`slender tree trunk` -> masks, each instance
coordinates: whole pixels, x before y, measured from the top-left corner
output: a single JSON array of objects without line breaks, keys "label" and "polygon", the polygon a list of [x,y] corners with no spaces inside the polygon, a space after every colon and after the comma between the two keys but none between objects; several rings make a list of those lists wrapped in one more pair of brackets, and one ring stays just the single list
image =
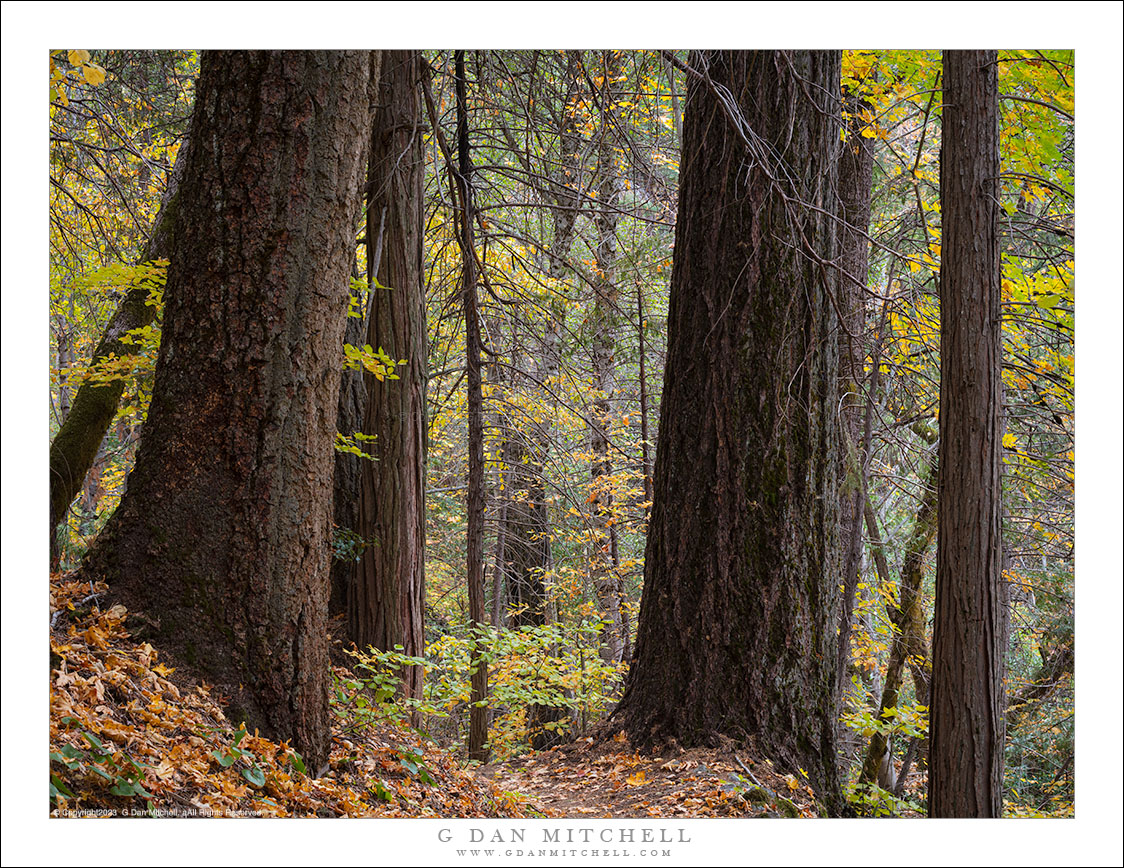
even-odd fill
[{"label": "slender tree trunk", "polygon": [[205,52],[202,58],[188,160],[179,194],[176,254],[168,270],[164,327],[151,404],[134,470],[120,508],[87,562],[82,578],[107,577],[115,596],[159,623],[156,635],[175,661],[198,672],[229,698],[227,715],[276,739],[290,739],[312,770],[321,768],[329,754],[327,610],[332,514],[332,462],[346,298],[358,193],[376,89],[377,67],[370,52]]},{"label": "slender tree trunk", "polygon": [[458,49],[455,53],[458,163],[457,180],[460,192],[460,238],[463,260],[462,285],[464,318],[466,326],[468,443],[467,520],[467,573],[469,614],[476,636],[473,644],[470,724],[468,752],[470,758],[486,763],[488,757],[486,700],[488,671],[481,632],[485,626],[483,559],[484,486],[483,411],[481,366],[482,347],[477,299],[477,269],[474,234],[473,171],[467,112],[467,89],[464,52]]},{"label": "slender tree trunk", "polygon": [[[394,49],[383,54],[379,107],[376,115],[370,162],[367,237],[382,239],[369,249],[368,265],[373,276],[366,343],[405,363],[395,369],[398,380],[381,380],[368,371],[363,378],[367,399],[363,430],[376,438],[367,447],[376,460],[361,462],[358,534],[371,542],[360,554],[349,600],[349,637],[359,646],[390,650],[400,645],[406,655],[421,657],[424,653],[425,482],[427,449],[426,392],[427,358],[423,264],[423,205],[424,157],[419,92],[423,61],[418,51]],[[408,667],[403,674],[405,695],[421,697],[424,674],[421,667]]]},{"label": "slender tree trunk", "polygon": [[755,741],[761,752],[794,772],[803,769],[830,812],[843,810],[836,763],[836,633],[840,555],[837,537],[841,460],[838,425],[838,325],[833,308],[834,272],[821,264],[835,259],[840,53],[825,51],[765,52],[721,51],[693,54],[684,123],[683,157],[669,318],[668,368],[664,387],[636,655],[617,714],[636,743],[647,744],[673,738],[685,745],[732,739]]},{"label": "slender tree trunk", "polygon": [[1067,637],[1043,654],[1042,663],[1032,680],[1011,696],[1006,719],[1008,729],[1012,730],[1019,725],[1023,717],[1034,704],[1047,698],[1067,679],[1071,679],[1074,673],[1074,651],[1073,636],[1070,632]]},{"label": "slender tree trunk", "polygon": [[646,520],[650,514],[653,491],[652,477],[653,471],[650,458],[649,415],[646,369],[646,344],[645,340],[646,324],[643,303],[643,292],[641,286],[637,284],[637,303],[639,354],[639,397],[641,417],[641,443],[644,496],[646,504],[645,511]]},{"label": "slender tree trunk", "polygon": [[[80,489],[114,416],[125,385],[124,379],[104,383],[84,382],[79,386],[67,413],[50,445],[50,529],[53,536],[67,508]],[[91,366],[112,357],[122,358],[136,354],[139,345],[125,342],[124,338],[132,330],[151,324],[156,316],[156,308],[148,304],[149,288],[140,285],[128,292],[114,313],[91,359]],[[186,142],[180,147],[151,235],[137,262],[145,263],[172,257],[179,185],[187,159],[188,146]]]},{"label": "slender tree trunk", "polygon": [[[348,452],[337,451],[334,459],[333,512],[336,548],[343,551],[333,559],[330,572],[331,588],[329,611],[331,616],[346,616],[349,596],[359,553],[366,544],[359,530],[359,500],[363,458]],[[349,436],[362,429],[363,418],[367,402],[367,395],[362,370],[345,369],[342,373],[337,412],[337,432]],[[354,290],[350,290],[349,313],[345,329],[344,340],[345,345],[359,346],[363,344],[367,330],[366,309]],[[358,276],[353,265],[352,278]]]},{"label": "slender tree trunk", "polygon": [[591,579],[605,618],[606,626],[602,635],[602,657],[607,664],[620,663],[623,657],[622,587],[613,548],[615,518],[612,475],[608,433],[611,423],[611,411],[616,385],[616,326],[618,319],[618,292],[616,287],[618,203],[623,184],[616,157],[616,104],[619,98],[620,55],[615,51],[605,51],[602,56],[601,119],[597,152],[597,197],[595,267],[591,346],[594,395],[590,425],[591,477]]},{"label": "slender tree trunk", "polygon": [[[887,607],[894,631],[882,694],[876,714],[880,720],[885,711],[898,708],[900,691],[907,664],[910,660],[921,659],[923,668],[929,659],[925,633],[926,622],[923,593],[924,561],[936,533],[936,457],[935,452],[921,483],[921,500],[906,547],[900,573],[899,598],[897,605]],[[860,779],[890,789],[894,787],[889,742],[885,734],[876,732],[870,740]],[[916,698],[920,704],[927,704],[927,690]]]},{"label": "slender tree trunk", "polygon": [[874,155],[872,140],[862,135],[861,101],[849,94],[845,99],[845,107],[850,115],[840,158],[839,177],[840,208],[844,223],[841,235],[841,276],[839,293],[842,315],[840,378],[842,427],[848,444],[840,533],[845,548],[842,577],[843,595],[840,617],[837,668],[840,696],[844,693],[850,651],[854,598],[858,581],[862,550],[862,507],[865,486],[864,421],[871,414],[862,412],[872,399],[863,402],[861,384],[864,378],[864,337],[866,318],[866,283],[869,259],[868,233],[870,220]]},{"label": "slender tree trunk", "polygon": [[929,814],[934,817],[1000,817],[1002,810],[1005,695],[1003,684],[1007,609],[1001,572],[1001,317],[998,212],[999,167],[997,59],[996,51],[945,51],[940,199],[942,209],[940,458],[938,560],[935,610]]},{"label": "slender tree trunk", "polygon": [[[511,626],[543,627],[553,622],[548,578],[552,569],[551,528],[546,482],[546,464],[550,449],[551,425],[548,415],[511,427],[511,441],[505,445],[511,477],[511,494],[503,527],[506,551],[505,566],[510,601],[518,613]],[[579,153],[583,142],[577,126],[577,102],[581,87],[581,52],[568,51],[562,72],[568,87],[558,129],[560,168],[542,194],[555,202],[552,211],[553,232],[547,265],[548,274],[559,282],[565,278],[575,231],[582,181]],[[537,348],[533,380],[552,388],[561,366],[561,338],[566,312],[564,305],[552,298],[548,318]],[[527,709],[528,738],[532,747],[540,751],[558,742],[559,734],[552,725],[565,718],[563,708],[533,702]]]}]

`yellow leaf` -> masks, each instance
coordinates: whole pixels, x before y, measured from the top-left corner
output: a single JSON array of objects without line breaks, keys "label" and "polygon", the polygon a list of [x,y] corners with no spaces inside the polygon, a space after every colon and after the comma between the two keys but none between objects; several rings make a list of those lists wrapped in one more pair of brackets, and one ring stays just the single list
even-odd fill
[{"label": "yellow leaf", "polygon": [[1017,443],[1016,436],[1012,433],[1008,433],[1004,435],[1002,443],[1005,449],[1013,449]]},{"label": "yellow leaf", "polygon": [[86,63],[90,57],[88,50],[70,50],[68,53],[68,59],[72,65],[78,66],[78,65]]},{"label": "yellow leaf", "polygon": [[105,70],[99,66],[92,64],[87,64],[83,66],[83,76],[90,85],[96,86],[102,83],[106,76]]},{"label": "yellow leaf", "polygon": [[627,785],[634,787],[640,786],[646,783],[646,772],[642,770],[628,776],[627,781]]}]

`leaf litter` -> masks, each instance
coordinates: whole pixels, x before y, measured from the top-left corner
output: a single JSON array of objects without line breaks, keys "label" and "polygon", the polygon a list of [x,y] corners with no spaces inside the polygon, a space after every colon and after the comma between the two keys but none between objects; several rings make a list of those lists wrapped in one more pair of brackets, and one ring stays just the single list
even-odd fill
[{"label": "leaf litter", "polygon": [[[51,816],[342,817],[678,818],[818,816],[812,789],[802,782],[732,748],[687,750],[672,743],[657,754],[641,754],[631,747],[624,732],[605,731],[549,750],[474,769],[464,767],[454,753],[393,722],[358,727],[334,718],[329,770],[314,778],[293,748],[232,725],[208,685],[189,683],[163,662],[153,645],[129,637],[125,606],[99,607],[107,587],[51,576],[50,689]],[[353,678],[344,667],[334,667],[341,683]]]}]

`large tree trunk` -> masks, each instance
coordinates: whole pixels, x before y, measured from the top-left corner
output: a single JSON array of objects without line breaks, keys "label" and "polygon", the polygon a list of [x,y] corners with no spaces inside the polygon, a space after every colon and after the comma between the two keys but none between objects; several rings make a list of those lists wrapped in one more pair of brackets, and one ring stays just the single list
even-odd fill
[{"label": "large tree trunk", "polygon": [[941,312],[941,357],[938,556],[933,658],[929,815],[935,817],[999,817],[1002,811],[1004,729],[1004,665],[1007,609],[1001,573],[1001,319],[998,208],[999,167],[997,57],[996,51],[945,51],[941,167],[942,253],[940,280]]},{"label": "large tree trunk", "polygon": [[[389,651],[399,644],[408,656],[424,655],[425,472],[427,445],[426,401],[427,359],[423,265],[423,203],[424,159],[419,94],[423,62],[417,50],[395,50],[384,53],[378,110],[372,148],[367,236],[381,238],[381,247],[369,245],[369,268],[377,268],[377,280],[372,284],[367,343],[406,363],[395,370],[399,380],[380,380],[370,373],[366,375],[367,408],[363,431],[376,437],[369,449],[377,461],[363,461],[357,534],[370,541],[360,556],[349,605],[349,636],[361,649],[369,645]],[[404,692],[409,696],[421,699],[424,673],[420,667],[408,667],[404,674]]]},{"label": "large tree trunk", "polygon": [[820,264],[835,258],[840,55],[831,51],[761,52],[722,51],[694,54],[688,93],[669,320],[668,368],[664,385],[636,658],[617,714],[640,744],[673,737],[681,744],[706,743],[722,736],[755,741],[761,751],[793,771],[803,768],[829,811],[842,810],[836,766],[836,626],[840,556],[837,539],[841,461],[838,425],[838,330],[831,300],[835,274]]},{"label": "large tree trunk", "polygon": [[[79,386],[50,446],[49,455],[50,481],[50,531],[53,538],[68,507],[80,489],[114,417],[126,382],[120,379],[102,383],[84,382]],[[141,345],[124,341],[129,332],[153,323],[157,307],[147,304],[150,292],[148,286],[138,286],[127,293],[114,313],[91,359],[91,366],[113,357],[124,358],[135,354]],[[171,258],[177,211],[177,194],[188,151],[187,142],[179,150],[153,229],[138,262],[144,263]]]},{"label": "large tree trunk", "polygon": [[177,660],[200,673],[230,698],[227,715],[278,739],[290,739],[313,770],[328,759],[328,665],[326,628],[332,517],[332,468],[340,358],[358,196],[378,72],[370,52],[207,52],[202,57],[189,157],[179,196],[176,256],[168,271],[164,327],[150,411],[123,502],[87,564],[84,576],[106,576],[116,596],[160,623],[156,634]]}]

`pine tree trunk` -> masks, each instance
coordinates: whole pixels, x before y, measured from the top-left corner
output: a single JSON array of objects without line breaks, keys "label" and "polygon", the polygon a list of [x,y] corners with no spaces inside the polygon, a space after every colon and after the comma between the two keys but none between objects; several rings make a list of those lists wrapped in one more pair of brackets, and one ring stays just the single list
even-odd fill
[{"label": "pine tree trunk", "polygon": [[691,67],[707,75],[689,76],[669,321],[669,342],[636,656],[617,715],[640,744],[673,738],[685,746],[731,738],[749,742],[793,772],[803,769],[829,811],[842,810],[836,766],[836,634],[840,554],[837,538],[841,460],[838,424],[838,327],[830,297],[836,279],[828,266],[836,251],[836,178],[840,120],[840,54],[828,51],[762,52],[721,51],[692,54]]},{"label": "pine tree trunk", "polygon": [[[381,381],[369,372],[365,378],[367,401],[363,432],[377,438],[366,448],[377,460],[362,462],[358,535],[370,541],[359,558],[349,606],[349,637],[359,646],[390,650],[400,644],[405,654],[421,657],[424,653],[425,482],[428,426],[426,420],[427,353],[423,264],[423,204],[424,158],[419,93],[423,62],[417,50],[385,51],[371,160],[368,235],[382,238],[377,263],[377,280],[371,287],[370,312],[366,342],[397,360],[407,360],[394,371],[401,379]],[[421,667],[410,667],[403,673],[405,695],[421,698],[424,674]]]},{"label": "pine tree trunk", "polygon": [[120,508],[87,564],[83,577],[105,576],[121,601],[159,621],[158,638],[175,660],[202,675],[229,699],[228,716],[277,739],[290,739],[313,770],[328,759],[328,664],[326,628],[332,517],[332,468],[340,363],[356,207],[378,72],[369,52],[221,52],[203,53],[189,157],[179,195],[176,255],[169,268],[163,336],[151,405],[134,469]]},{"label": "pine tree trunk", "polygon": [[1002,810],[1005,695],[1003,683],[1007,608],[1001,574],[1001,317],[998,218],[999,163],[997,57],[996,51],[945,51],[941,167],[942,255],[940,281],[941,311],[941,365],[938,558],[934,630],[929,814],[934,817],[1000,817]]}]

